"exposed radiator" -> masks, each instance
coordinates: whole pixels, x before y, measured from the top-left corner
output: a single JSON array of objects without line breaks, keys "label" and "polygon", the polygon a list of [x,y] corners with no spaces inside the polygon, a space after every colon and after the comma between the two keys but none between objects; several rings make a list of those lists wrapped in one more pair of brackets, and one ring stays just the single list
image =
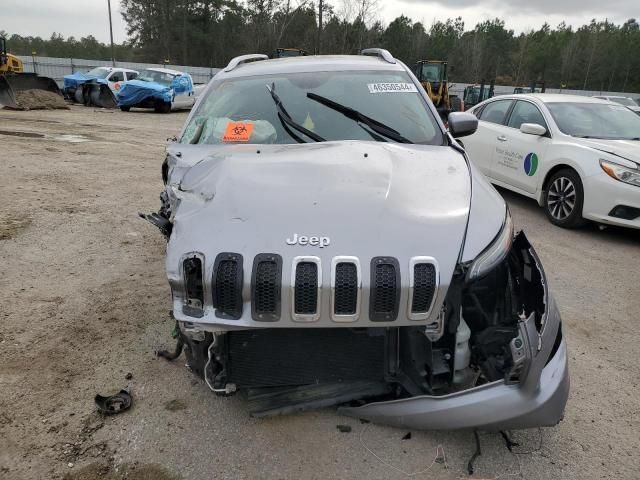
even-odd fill
[{"label": "exposed radiator", "polygon": [[385,335],[369,336],[366,330],[340,329],[262,329],[227,332],[228,350],[230,361],[229,381],[241,387],[282,386],[302,385],[359,380],[383,381],[384,377],[385,343]]}]

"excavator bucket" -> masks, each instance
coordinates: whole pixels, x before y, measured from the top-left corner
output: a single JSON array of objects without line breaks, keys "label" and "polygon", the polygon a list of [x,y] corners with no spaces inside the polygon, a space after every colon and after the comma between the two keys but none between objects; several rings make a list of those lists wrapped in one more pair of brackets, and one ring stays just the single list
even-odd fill
[{"label": "excavator bucket", "polygon": [[40,109],[69,109],[58,86],[54,80],[50,78],[31,73],[8,73],[0,76],[0,105],[7,108],[23,110]]}]

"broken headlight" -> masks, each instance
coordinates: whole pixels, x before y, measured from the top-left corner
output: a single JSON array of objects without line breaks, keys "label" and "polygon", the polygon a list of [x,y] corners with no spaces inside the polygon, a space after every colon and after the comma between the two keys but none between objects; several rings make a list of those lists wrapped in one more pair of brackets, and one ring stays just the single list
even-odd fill
[{"label": "broken headlight", "polygon": [[514,229],[512,219],[509,211],[507,207],[505,219],[501,230],[488,247],[472,262],[467,271],[466,276],[466,281],[469,282],[482,277],[491,271],[501,262],[505,259],[511,249],[514,233]]}]

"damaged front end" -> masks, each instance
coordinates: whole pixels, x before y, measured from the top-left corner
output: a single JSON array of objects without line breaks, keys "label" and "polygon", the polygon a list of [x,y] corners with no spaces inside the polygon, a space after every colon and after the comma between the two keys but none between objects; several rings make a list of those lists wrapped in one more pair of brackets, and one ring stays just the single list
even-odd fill
[{"label": "damaged front end", "polygon": [[86,106],[93,106],[102,108],[113,109],[117,108],[117,101],[116,96],[109,86],[108,82],[102,79],[91,79],[79,85],[74,95],[75,99]]},{"label": "damaged front end", "polygon": [[[482,184],[474,190],[475,202],[482,200],[501,216],[478,220],[492,228],[502,223],[499,234],[490,242],[468,218],[472,215],[470,175],[460,156],[441,156],[435,161],[408,161],[402,146],[356,144],[276,147],[273,151],[251,151],[249,146],[203,156],[200,148],[171,147],[162,174],[168,189],[161,195],[162,207],[159,213],[145,216],[168,237],[167,272],[173,295],[173,309],[190,368],[218,395],[245,394],[252,416],[267,416],[339,404],[339,413],[376,422],[418,429],[480,428],[496,430],[555,425],[562,417],[569,389],[566,348],[561,332],[560,317],[538,258],[523,232],[515,235],[508,211],[499,197],[488,195]],[[490,244],[465,258],[465,244]],[[336,158],[330,173],[326,167],[326,158]],[[291,234],[294,225],[311,235]],[[304,166],[299,161],[301,149],[306,149]],[[362,212],[377,211],[375,216],[362,217]],[[355,215],[340,215],[346,207]],[[355,230],[352,217],[360,217]]]}]

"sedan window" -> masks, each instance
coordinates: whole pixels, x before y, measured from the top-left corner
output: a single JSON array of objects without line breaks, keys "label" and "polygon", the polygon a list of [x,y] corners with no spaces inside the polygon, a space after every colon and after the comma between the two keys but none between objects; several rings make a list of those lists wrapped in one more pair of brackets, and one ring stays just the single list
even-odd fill
[{"label": "sedan window", "polygon": [[120,82],[124,81],[124,75],[122,72],[118,71],[119,72],[115,72],[110,76],[109,81],[112,82]]},{"label": "sedan window", "polygon": [[485,106],[480,115],[480,120],[492,123],[499,124],[504,124],[506,114],[510,107],[513,102],[512,100],[498,100],[490,103]]},{"label": "sedan window", "polygon": [[636,107],[639,105],[637,103],[633,101],[633,99],[626,97],[610,97],[609,100],[619,104],[622,105],[629,107],[629,106]]},{"label": "sedan window", "polygon": [[629,109],[620,105],[597,103],[559,102],[551,102],[546,104],[559,129],[565,134],[583,138],[590,138],[624,140],[640,140],[640,117]]},{"label": "sedan window", "polygon": [[509,119],[508,126],[514,128],[519,129],[523,123],[531,123],[540,125],[548,129],[545,121],[540,111],[536,106],[529,102],[523,101],[517,101]]}]

